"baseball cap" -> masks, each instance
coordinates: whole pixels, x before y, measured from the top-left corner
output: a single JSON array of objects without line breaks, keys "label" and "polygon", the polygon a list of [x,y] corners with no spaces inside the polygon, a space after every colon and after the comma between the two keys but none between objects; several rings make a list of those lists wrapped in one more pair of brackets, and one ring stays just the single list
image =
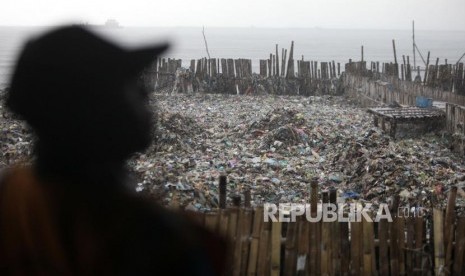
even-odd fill
[{"label": "baseball cap", "polygon": [[[168,43],[164,43],[132,49],[124,48],[111,41],[106,39],[83,26],[75,25],[69,25],[56,28],[28,41],[21,52],[12,75],[6,104],[14,112],[25,117],[35,116],[34,112],[46,112],[48,108],[53,108],[53,103],[60,104],[60,100],[63,96],[70,97],[87,97],[86,93],[98,91],[111,92],[107,88],[125,79],[136,77],[145,68],[155,61],[156,57],[169,48]],[[76,93],[79,89],[79,95],[63,95],[67,93]]]}]

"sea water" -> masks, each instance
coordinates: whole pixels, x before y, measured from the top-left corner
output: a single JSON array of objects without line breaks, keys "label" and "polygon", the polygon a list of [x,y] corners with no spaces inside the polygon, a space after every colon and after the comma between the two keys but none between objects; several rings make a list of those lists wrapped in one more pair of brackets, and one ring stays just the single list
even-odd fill
[{"label": "sea water", "polygon": [[[364,45],[364,61],[394,62],[394,58],[392,40],[395,40],[398,63],[402,63],[402,55],[410,56],[410,63],[413,64],[412,30],[359,30],[345,29],[299,28],[290,29],[278,28],[239,28],[165,27],[139,27],[105,28],[92,28],[97,32],[129,48],[165,41],[169,41],[173,47],[163,57],[183,59],[183,66],[187,67],[191,59],[197,59],[208,57],[206,43],[211,58],[240,58],[251,59],[254,73],[259,71],[259,59],[268,59],[271,53],[276,54],[276,44],[278,44],[278,53],[281,58],[282,48],[289,49],[292,41],[294,41],[294,60],[302,59],[323,62],[332,61],[346,63],[351,59],[357,61],[361,59],[361,46]],[[449,63],[455,63],[465,53],[465,31],[440,31],[416,30],[415,35],[416,43],[425,62],[429,50],[431,53],[430,64],[434,64],[439,57],[441,65],[447,59]],[[51,28],[49,27],[0,27],[0,88],[5,87],[8,83],[17,56],[24,43],[31,38]],[[416,65],[424,67],[423,61],[417,50]]]}]

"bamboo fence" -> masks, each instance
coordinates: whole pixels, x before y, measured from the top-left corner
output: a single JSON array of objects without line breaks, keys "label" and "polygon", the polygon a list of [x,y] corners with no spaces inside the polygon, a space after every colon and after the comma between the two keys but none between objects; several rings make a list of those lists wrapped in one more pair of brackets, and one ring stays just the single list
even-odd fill
[{"label": "bamboo fence", "polygon": [[[232,207],[208,213],[193,212],[189,215],[209,229],[227,238],[230,243],[226,275],[465,275],[463,264],[465,247],[465,217],[456,216],[455,203],[458,189],[454,187],[450,190],[446,210],[435,208],[426,213],[407,216],[405,212],[392,211],[392,223],[385,219],[375,222],[364,220],[352,222],[309,222],[303,217],[297,217],[297,222],[277,222],[265,221],[263,208]],[[316,198],[312,198],[311,202],[315,204]],[[330,202],[335,200],[330,195]]]}]

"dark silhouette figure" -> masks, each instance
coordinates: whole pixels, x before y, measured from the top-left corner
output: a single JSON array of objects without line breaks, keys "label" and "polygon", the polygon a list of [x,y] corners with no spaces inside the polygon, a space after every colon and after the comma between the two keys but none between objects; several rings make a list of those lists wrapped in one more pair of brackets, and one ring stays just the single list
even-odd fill
[{"label": "dark silhouette figure", "polygon": [[224,249],[222,240],[183,218],[139,197],[128,188],[124,161],[135,152],[144,150],[151,142],[152,117],[148,104],[147,92],[139,80],[139,74],[169,45],[165,44],[134,50],[124,49],[79,26],[66,26],[48,32],[28,42],[20,54],[12,79],[6,105],[29,124],[37,136],[35,147],[36,157],[33,167],[17,167],[6,171],[0,180],[0,275],[213,275],[221,272]]}]

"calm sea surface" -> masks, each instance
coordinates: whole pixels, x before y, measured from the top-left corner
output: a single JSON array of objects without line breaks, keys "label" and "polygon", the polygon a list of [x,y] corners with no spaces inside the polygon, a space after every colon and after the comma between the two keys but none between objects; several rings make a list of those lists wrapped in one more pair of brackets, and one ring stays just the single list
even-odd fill
[{"label": "calm sea surface", "polygon": [[[364,45],[364,57],[366,61],[393,62],[392,38],[396,40],[397,59],[402,60],[402,55],[409,55],[412,64],[412,34],[410,30],[372,30],[314,29],[281,29],[259,28],[206,28],[205,33],[211,58],[243,58],[252,59],[253,71],[258,71],[259,59],[267,59],[270,53],[275,53],[275,45],[279,44],[279,56],[282,48],[290,49],[291,40],[295,42],[294,59],[301,59],[303,55],[305,60],[347,62],[350,58],[354,60],[360,60],[361,54],[361,45]],[[186,67],[190,59],[197,59],[207,56],[201,28],[183,27],[160,28],[156,27],[125,27],[120,29],[114,29],[96,28],[95,30],[110,38],[119,42],[128,47],[147,44],[163,40],[171,41],[173,46],[166,56],[182,59]],[[431,54],[431,61],[439,57],[442,64],[446,58],[449,63],[455,63],[465,51],[465,31],[434,31],[416,30],[416,43],[425,59],[429,50]],[[0,27],[0,87],[6,86],[17,55],[23,44],[29,37],[39,34],[49,28],[41,27]],[[424,65],[420,57],[417,53],[417,65]]]}]

